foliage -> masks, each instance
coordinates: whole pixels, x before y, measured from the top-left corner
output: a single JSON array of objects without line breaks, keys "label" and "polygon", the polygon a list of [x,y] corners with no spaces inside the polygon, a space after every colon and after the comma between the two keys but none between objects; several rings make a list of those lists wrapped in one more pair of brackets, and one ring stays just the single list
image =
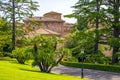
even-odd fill
[{"label": "foliage", "polygon": [[10,41],[10,37],[11,31],[10,26],[4,19],[0,18],[0,46],[2,46],[6,44]]},{"label": "foliage", "polygon": [[118,58],[120,64],[120,52],[117,52],[116,55]]},{"label": "foliage", "polygon": [[77,78],[70,76],[60,75],[45,73],[40,72],[37,68],[31,67],[30,62],[25,64],[26,65],[20,64],[19,65],[15,59],[6,59],[8,60],[4,59],[6,60],[0,60],[0,73],[1,71],[0,76],[0,80],[86,80],[88,79],[83,79]]},{"label": "foliage", "polygon": [[114,65],[108,65],[100,64],[86,63],[82,63],[68,62],[62,61],[61,64],[66,66],[79,68],[84,67],[86,69],[100,70],[103,71],[116,72],[120,72],[120,66]]},{"label": "foliage", "polygon": [[33,53],[34,59],[33,66],[37,65],[40,69],[42,72],[50,72],[52,68],[58,64],[62,59],[64,56],[70,53],[68,49],[62,48],[60,50],[56,50],[57,44],[59,44],[60,40],[57,39],[59,38],[54,37],[40,36],[39,37],[35,37],[33,40],[34,46]]},{"label": "foliage", "polygon": [[17,21],[23,21],[24,18],[27,17],[25,18],[30,17],[34,16],[33,15],[33,11],[34,11],[38,10],[38,6],[39,7],[37,2],[32,0],[11,0],[13,1],[9,0],[0,0],[0,12],[2,15],[1,16],[8,21],[10,22],[8,23],[12,23],[12,50],[16,49],[15,48],[16,34],[16,29],[15,25]]},{"label": "foliage", "polygon": [[[12,41],[10,40],[11,39],[11,27],[10,24],[7,23],[6,20],[0,17],[0,46],[1,48],[0,48],[0,54],[4,56],[4,51],[10,52],[10,49],[7,48],[10,48],[10,42]],[[8,50],[3,49],[6,47],[6,49],[8,49]],[[8,46],[7,45],[8,45]],[[8,51],[9,50],[9,51]]]},{"label": "foliage", "polygon": [[[32,17],[33,15],[33,11],[34,11],[38,10],[39,4],[38,6],[38,2],[31,0],[15,0],[15,17],[16,21],[20,20],[20,21],[24,19],[26,17]],[[13,8],[12,1],[10,0],[0,0],[0,13],[1,11],[3,15],[0,16],[2,16],[8,20],[8,21],[12,21],[12,17],[13,19],[12,15],[11,17]]]},{"label": "foliage", "polygon": [[[99,53],[99,43],[102,44],[107,44],[111,46],[112,47],[111,49],[113,50],[112,55],[113,53],[112,58],[112,63],[115,64],[113,63],[118,63],[118,57],[115,55],[118,51],[119,53],[119,47],[120,49],[119,42],[120,42],[119,40],[120,26],[119,28],[120,23],[119,18],[120,20],[120,15],[119,17],[120,11],[120,1],[118,0],[78,0],[78,2],[72,7],[75,9],[73,14],[67,15],[65,16],[70,18],[73,17],[77,19],[77,26],[76,26],[78,30],[84,30],[88,29],[87,30],[91,28],[95,30],[94,31],[95,34],[93,35],[94,37],[94,53]],[[99,30],[102,30],[103,28],[104,30],[99,32]],[[106,32],[105,30],[106,28]],[[93,37],[91,38],[92,39]]]},{"label": "foliage", "polygon": [[16,48],[16,49],[12,51],[12,56],[17,59],[17,60],[20,64],[24,64],[27,59],[28,61],[31,57],[31,47],[24,47],[22,48]]},{"label": "foliage", "polygon": [[102,54],[89,54],[85,56],[85,58],[84,62],[88,63],[92,63],[105,64],[110,64],[110,60],[101,53]]},{"label": "foliage", "polygon": [[82,31],[77,31],[75,32],[70,36],[68,38],[65,42],[65,47],[69,48],[70,50],[71,48],[72,54],[72,55],[78,59],[79,62],[81,58],[80,57],[81,53],[80,53],[82,48],[83,49],[84,49],[85,54],[89,54],[93,53],[94,47],[93,48],[94,44],[94,36],[93,38],[94,32],[90,31],[84,31],[86,30]]},{"label": "foliage", "polygon": [[120,45],[120,41],[119,43],[120,39],[118,38],[112,38],[108,39],[108,44],[112,47],[119,47]]},{"label": "foliage", "polygon": [[78,62],[77,58],[72,56],[66,58],[63,58],[62,62],[63,61],[74,62]]}]

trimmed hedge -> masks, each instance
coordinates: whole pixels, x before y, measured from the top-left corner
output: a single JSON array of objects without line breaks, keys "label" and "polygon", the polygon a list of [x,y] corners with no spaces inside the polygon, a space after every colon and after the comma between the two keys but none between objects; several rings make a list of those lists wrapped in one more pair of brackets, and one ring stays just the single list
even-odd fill
[{"label": "trimmed hedge", "polygon": [[65,66],[74,67],[79,68],[84,67],[82,68],[88,69],[99,70],[103,71],[116,72],[120,73],[120,66],[112,65],[96,64],[88,63],[82,63],[84,64],[80,63],[76,63],[63,61],[60,63]]}]

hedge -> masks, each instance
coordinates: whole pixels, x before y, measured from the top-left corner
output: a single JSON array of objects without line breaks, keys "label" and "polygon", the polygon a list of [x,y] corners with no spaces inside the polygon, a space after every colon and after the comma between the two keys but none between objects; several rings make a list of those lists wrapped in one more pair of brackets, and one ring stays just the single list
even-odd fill
[{"label": "hedge", "polygon": [[65,66],[74,67],[79,68],[84,67],[82,68],[88,69],[99,70],[103,71],[116,72],[120,73],[120,66],[114,65],[109,65],[99,64],[85,63],[80,63],[70,62],[62,61],[61,64]]}]

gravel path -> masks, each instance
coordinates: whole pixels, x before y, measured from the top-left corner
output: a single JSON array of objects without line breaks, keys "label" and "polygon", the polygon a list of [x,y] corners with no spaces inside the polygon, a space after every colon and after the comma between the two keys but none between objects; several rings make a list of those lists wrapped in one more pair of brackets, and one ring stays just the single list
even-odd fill
[{"label": "gravel path", "polygon": [[[88,69],[84,69],[84,77],[89,78],[91,80],[120,80],[120,73],[108,72],[104,71],[92,70]],[[69,75],[74,76],[81,77],[80,72],[81,74],[81,69],[79,68],[66,67],[66,66],[59,65],[59,66],[52,69],[52,73],[61,74]]]}]

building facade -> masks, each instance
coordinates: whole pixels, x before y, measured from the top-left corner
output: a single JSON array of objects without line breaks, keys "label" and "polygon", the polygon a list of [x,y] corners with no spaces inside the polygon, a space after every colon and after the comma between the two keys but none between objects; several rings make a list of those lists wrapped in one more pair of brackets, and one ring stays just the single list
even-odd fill
[{"label": "building facade", "polygon": [[41,31],[39,29],[43,28],[42,29],[51,31],[53,34],[54,32],[59,34],[60,37],[65,37],[65,35],[69,33],[70,29],[72,28],[74,24],[70,23],[66,23],[63,19],[62,21],[61,15],[63,14],[55,12],[51,11],[51,12],[46,13],[41,17],[38,16],[30,18],[25,19],[24,22],[26,25],[30,23],[31,19],[32,20],[42,25],[40,26],[32,26],[31,24],[32,29],[33,29]]}]

